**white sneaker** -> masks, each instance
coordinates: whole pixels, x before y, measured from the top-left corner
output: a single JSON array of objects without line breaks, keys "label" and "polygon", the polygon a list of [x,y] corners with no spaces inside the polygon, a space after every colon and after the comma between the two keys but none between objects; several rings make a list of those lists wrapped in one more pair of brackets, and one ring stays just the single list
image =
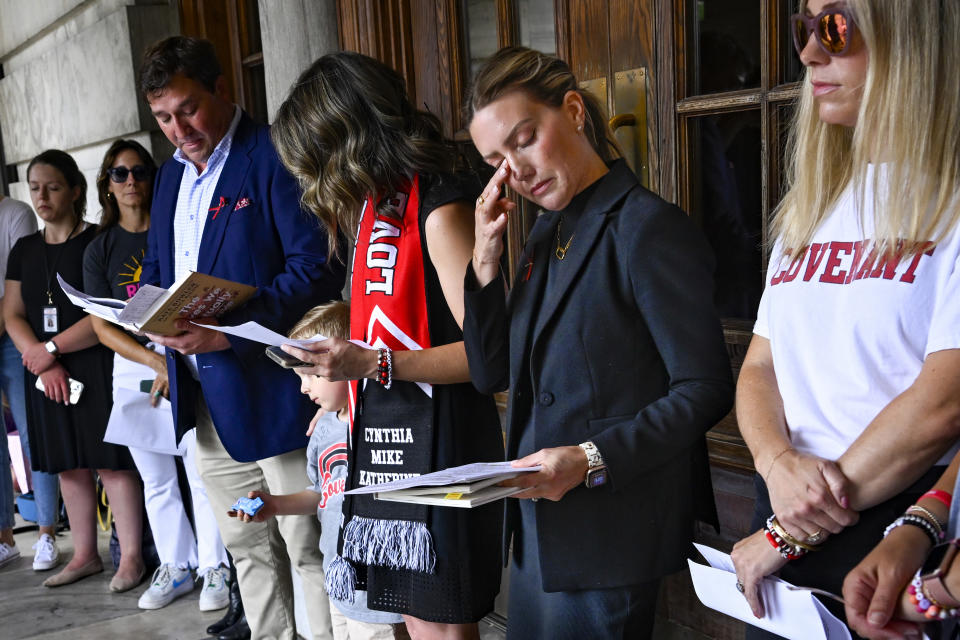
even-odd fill
[{"label": "white sneaker", "polygon": [[216,568],[210,567],[198,574],[198,579],[203,578],[203,586],[199,600],[199,610],[204,611],[211,611],[225,608],[229,603],[229,572],[228,568],[221,566]]},{"label": "white sneaker", "polygon": [[137,606],[142,609],[158,609],[166,606],[179,597],[192,591],[194,586],[189,569],[182,569],[168,563],[160,566],[153,574],[150,587],[140,596]]},{"label": "white sneaker", "polygon": [[54,538],[48,534],[44,533],[32,547],[35,551],[33,563],[33,569],[36,571],[46,571],[52,569],[58,565],[60,560],[60,552],[58,547]]},{"label": "white sneaker", "polygon": [[0,543],[0,568],[16,560],[21,556],[20,552],[15,543],[12,546],[5,543]]}]

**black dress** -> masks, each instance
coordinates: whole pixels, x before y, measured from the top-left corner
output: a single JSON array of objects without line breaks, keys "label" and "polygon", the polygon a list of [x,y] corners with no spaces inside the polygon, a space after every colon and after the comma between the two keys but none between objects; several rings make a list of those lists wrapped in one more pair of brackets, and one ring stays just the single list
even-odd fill
[{"label": "black dress", "polygon": [[[499,500],[473,509],[428,507],[427,523],[436,551],[436,567],[434,573],[370,566],[358,571],[358,587],[367,590],[367,606],[372,609],[406,614],[428,621],[444,623],[468,623],[478,621],[492,610],[501,582],[500,546],[502,539],[503,507]],[[432,385],[435,434],[433,467],[439,469],[481,461],[485,462],[503,460],[502,430],[493,398],[479,393],[471,383]],[[480,186],[471,176],[421,176],[418,223],[423,251],[427,318],[432,346],[461,342],[463,335],[447,304],[426,244],[426,221],[432,211],[443,205],[457,201],[474,202]],[[383,397],[381,386],[368,384],[359,403]],[[414,282],[398,282],[396,287],[419,286]],[[354,471],[350,487],[358,486]]]},{"label": "black dress", "polygon": [[[53,473],[81,468],[96,468],[116,470],[134,470],[135,466],[126,448],[102,442],[112,405],[111,388],[113,352],[100,344],[80,351],[62,354],[59,360],[71,377],[83,383],[84,387],[78,404],[67,406],[50,401],[43,392],[34,388],[38,377],[25,370],[25,387],[28,428],[33,469]],[[83,252],[96,233],[96,227],[92,226],[62,244],[46,244],[41,231],[21,238],[10,252],[6,278],[21,282],[21,293],[28,323],[39,340],[49,340],[54,334],[43,331],[43,307],[47,305],[47,276],[51,277],[50,291],[59,316],[59,332],[84,319],[87,314],[69,301],[57,283],[55,274],[59,273],[68,283],[81,290],[83,286]]]}]

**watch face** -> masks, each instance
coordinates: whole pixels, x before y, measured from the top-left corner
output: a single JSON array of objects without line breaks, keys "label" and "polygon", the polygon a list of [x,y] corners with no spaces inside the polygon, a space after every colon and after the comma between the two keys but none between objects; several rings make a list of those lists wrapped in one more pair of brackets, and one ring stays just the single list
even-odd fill
[{"label": "watch face", "polygon": [[596,470],[588,471],[587,485],[590,489],[605,484],[607,480],[607,473],[606,469],[600,469]]}]

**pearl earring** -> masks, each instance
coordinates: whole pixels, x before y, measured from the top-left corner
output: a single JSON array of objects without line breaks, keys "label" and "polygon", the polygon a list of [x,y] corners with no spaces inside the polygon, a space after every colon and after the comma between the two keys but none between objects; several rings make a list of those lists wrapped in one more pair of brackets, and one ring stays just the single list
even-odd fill
[{"label": "pearl earring", "polygon": [[581,124],[577,126],[577,131],[578,133],[582,133],[583,129],[583,125]]}]

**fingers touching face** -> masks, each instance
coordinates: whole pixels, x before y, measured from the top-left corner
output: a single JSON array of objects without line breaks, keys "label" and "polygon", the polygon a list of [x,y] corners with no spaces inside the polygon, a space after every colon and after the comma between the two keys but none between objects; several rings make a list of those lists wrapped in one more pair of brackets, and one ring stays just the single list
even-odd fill
[{"label": "fingers touching face", "polygon": [[[570,108],[565,104],[555,108],[533,100],[524,91],[512,91],[477,111],[470,126],[471,137],[485,161],[496,167],[504,162],[507,169],[506,183],[524,197],[547,209],[555,210],[563,208],[585,184],[583,161],[585,140],[582,134],[583,117],[582,100],[572,99]],[[591,150],[586,142],[586,153]]]}]

